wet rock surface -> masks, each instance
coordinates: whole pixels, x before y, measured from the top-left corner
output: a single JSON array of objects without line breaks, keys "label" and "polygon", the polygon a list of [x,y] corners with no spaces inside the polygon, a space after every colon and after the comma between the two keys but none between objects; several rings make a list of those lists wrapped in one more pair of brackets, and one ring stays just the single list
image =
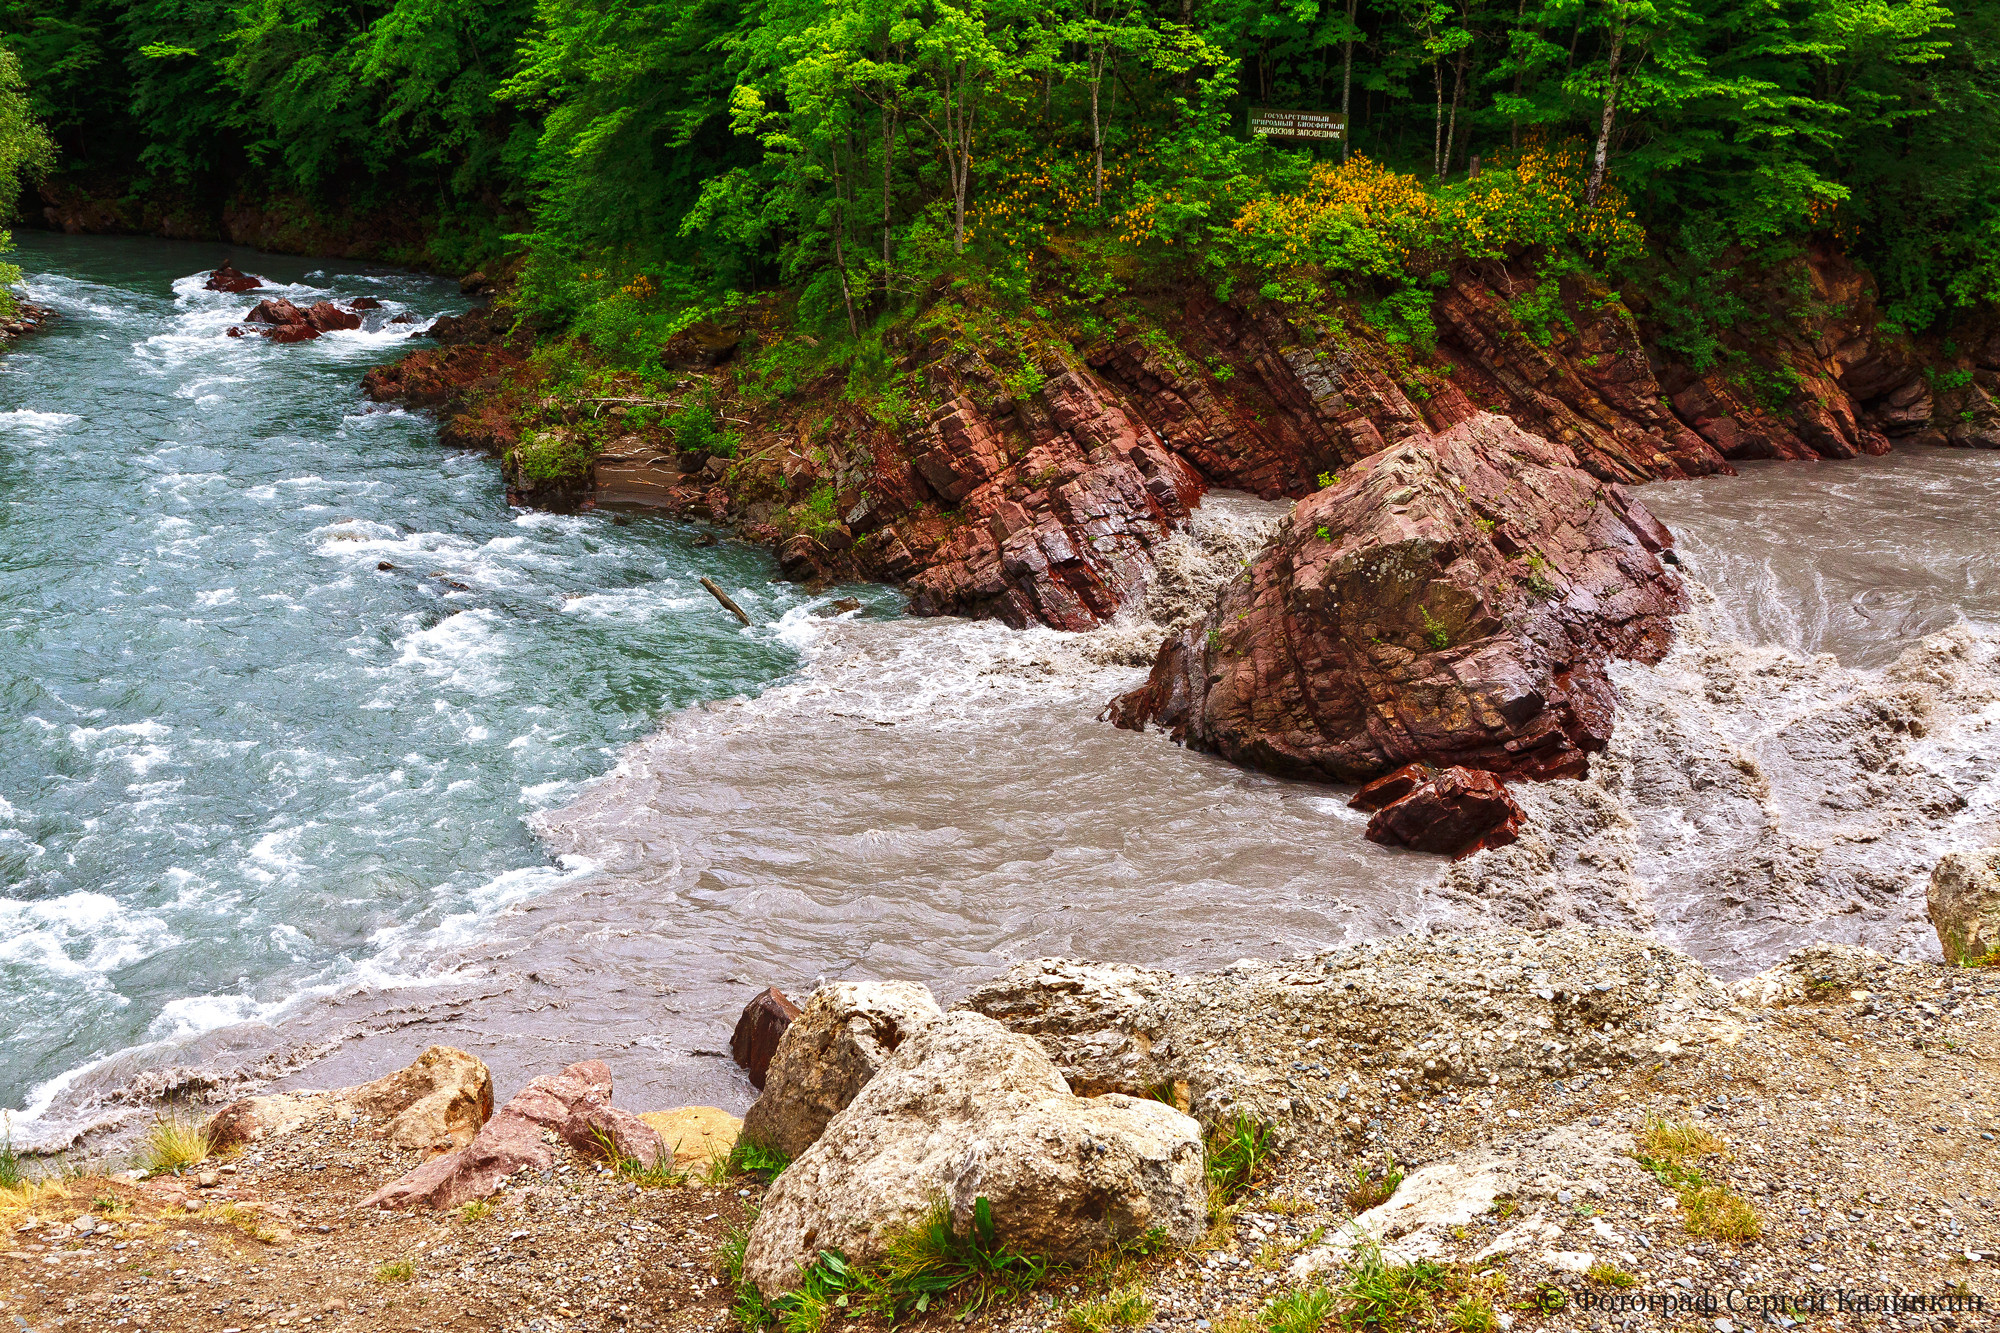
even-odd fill
[{"label": "wet rock surface", "polygon": [[1460,857],[1516,841],[1523,815],[1502,784],[1489,773],[1465,768],[1432,769],[1425,765],[1408,765],[1364,787],[1349,805],[1374,812],[1365,834],[1371,841]]},{"label": "wet rock surface", "polygon": [[1538,779],[1580,775],[1609,738],[1617,701],[1604,670],[1612,657],[1656,660],[1672,640],[1671,618],[1687,606],[1685,591],[1659,559],[1672,538],[1625,490],[1590,479],[1568,449],[1529,434],[1504,417],[1481,413],[1438,436],[1414,439],[1366,460],[1295,509],[1290,525],[1239,582],[1228,585],[1206,620],[1165,643],[1145,687],[1114,702],[1109,715],[1122,727],[1162,726],[1184,743],[1275,773],[1331,781],[1365,781],[1416,761]]},{"label": "wet rock surface", "polygon": [[205,290],[234,293],[248,292],[269,284],[263,278],[240,271],[231,263],[226,261],[211,272],[203,285]]},{"label": "wet rock surface", "polygon": [[736,1063],[744,1069],[753,1085],[761,1090],[766,1084],[768,1068],[784,1033],[799,1016],[801,1010],[773,985],[762,992],[747,1005],[738,1020],[731,1039],[731,1052]]}]

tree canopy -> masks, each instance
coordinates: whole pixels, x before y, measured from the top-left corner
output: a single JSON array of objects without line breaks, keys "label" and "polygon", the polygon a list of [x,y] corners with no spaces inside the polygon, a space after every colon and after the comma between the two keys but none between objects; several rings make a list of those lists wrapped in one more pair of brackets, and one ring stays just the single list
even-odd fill
[{"label": "tree canopy", "polygon": [[[1653,251],[1767,250],[1827,236],[1872,265],[1898,318],[1919,327],[2000,289],[2000,7],[1968,0],[998,0],[80,0],[0,0],[0,35],[25,76],[27,107],[55,140],[66,176],[103,187],[208,200],[287,196],[317,207],[409,208],[530,253],[523,293],[556,318],[572,318],[634,280],[692,293],[785,283],[799,292],[802,313],[853,329],[940,267],[976,261],[999,275],[1065,235],[1097,234],[1186,263],[1302,261],[1409,285],[1451,248],[1568,237],[1602,264]],[[1246,132],[1251,106],[1346,112],[1347,142],[1272,143]]]}]

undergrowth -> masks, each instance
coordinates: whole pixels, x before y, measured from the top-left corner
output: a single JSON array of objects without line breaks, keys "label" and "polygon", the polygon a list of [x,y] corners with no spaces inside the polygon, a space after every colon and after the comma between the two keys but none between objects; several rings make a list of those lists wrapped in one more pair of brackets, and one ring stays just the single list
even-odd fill
[{"label": "undergrowth", "polygon": [[1469,1267],[1422,1260],[1400,1265],[1388,1263],[1377,1244],[1365,1241],[1354,1248],[1347,1268],[1329,1284],[1295,1289],[1273,1300],[1261,1314],[1268,1333],[1319,1333],[1323,1329],[1396,1331],[1443,1327],[1459,1333],[1487,1333],[1501,1326],[1492,1299],[1500,1284],[1497,1278],[1476,1276]]}]

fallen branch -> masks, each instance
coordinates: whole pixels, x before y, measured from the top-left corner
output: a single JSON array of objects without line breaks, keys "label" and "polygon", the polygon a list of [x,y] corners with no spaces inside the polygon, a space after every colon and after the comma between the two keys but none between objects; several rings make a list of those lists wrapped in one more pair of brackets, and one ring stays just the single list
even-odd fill
[{"label": "fallen branch", "polygon": [[703,587],[713,595],[722,606],[732,613],[747,627],[751,624],[750,618],[723,590],[711,577],[703,576],[699,579]]}]

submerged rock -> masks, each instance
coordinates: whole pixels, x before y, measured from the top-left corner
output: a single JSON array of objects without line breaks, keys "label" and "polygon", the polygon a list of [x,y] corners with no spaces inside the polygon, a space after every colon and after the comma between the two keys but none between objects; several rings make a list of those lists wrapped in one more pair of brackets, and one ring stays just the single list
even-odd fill
[{"label": "submerged rock", "polygon": [[1928,912],[1947,964],[1973,966],[2000,963],[2000,847],[1990,847],[1974,851],[1949,853],[1941,859],[1930,877],[1927,899]]},{"label": "submerged rock", "polygon": [[434,1158],[369,1196],[360,1206],[397,1209],[424,1205],[444,1211],[490,1195],[506,1177],[521,1169],[547,1170],[555,1160],[543,1136],[545,1131],[582,1152],[631,1159],[650,1169],[669,1153],[660,1136],[637,1117],[610,1105],[612,1081],[608,1067],[599,1059],[572,1064],[558,1074],[536,1077],[492,1116],[466,1146]]},{"label": "submerged rock", "polygon": [[1582,472],[1571,449],[1531,435],[1504,417],[1481,413],[1441,434],[1412,440],[1362,461],[1339,482],[1297,505],[1290,526],[1240,580],[1229,584],[1206,619],[1165,642],[1145,686],[1113,702],[1108,715],[1122,727],[1161,725],[1182,742],[1260,769],[1294,777],[1363,782],[1415,760],[1537,779],[1580,775],[1609,738],[1617,699],[1604,670],[1610,657],[1655,661],[1671,643],[1671,616],[1687,608],[1686,591],[1658,558],[1672,538],[1626,491]]},{"label": "submerged rock", "polygon": [[852,1264],[878,1260],[890,1238],[943,1206],[955,1233],[971,1230],[982,1198],[988,1203],[996,1242],[1060,1263],[1077,1263],[1111,1244],[1159,1229],[1173,1245],[1191,1244],[1204,1230],[1206,1188],[1199,1128],[1191,1118],[1160,1102],[1117,1095],[1088,1099],[1075,1096],[1038,1044],[981,1015],[956,1011],[912,1034],[825,1131],[774,1183],[748,1239],[742,1273],[769,1299],[798,1286],[801,1272],[823,1250],[837,1250]]},{"label": "submerged rock", "polygon": [[748,1140],[795,1158],[816,1140],[831,1119],[848,1105],[911,1033],[936,1021],[943,1014],[928,989],[919,984],[903,982],[836,982],[820,985],[784,1032],[769,1063],[763,1094],[745,1116],[743,1134]]}]

